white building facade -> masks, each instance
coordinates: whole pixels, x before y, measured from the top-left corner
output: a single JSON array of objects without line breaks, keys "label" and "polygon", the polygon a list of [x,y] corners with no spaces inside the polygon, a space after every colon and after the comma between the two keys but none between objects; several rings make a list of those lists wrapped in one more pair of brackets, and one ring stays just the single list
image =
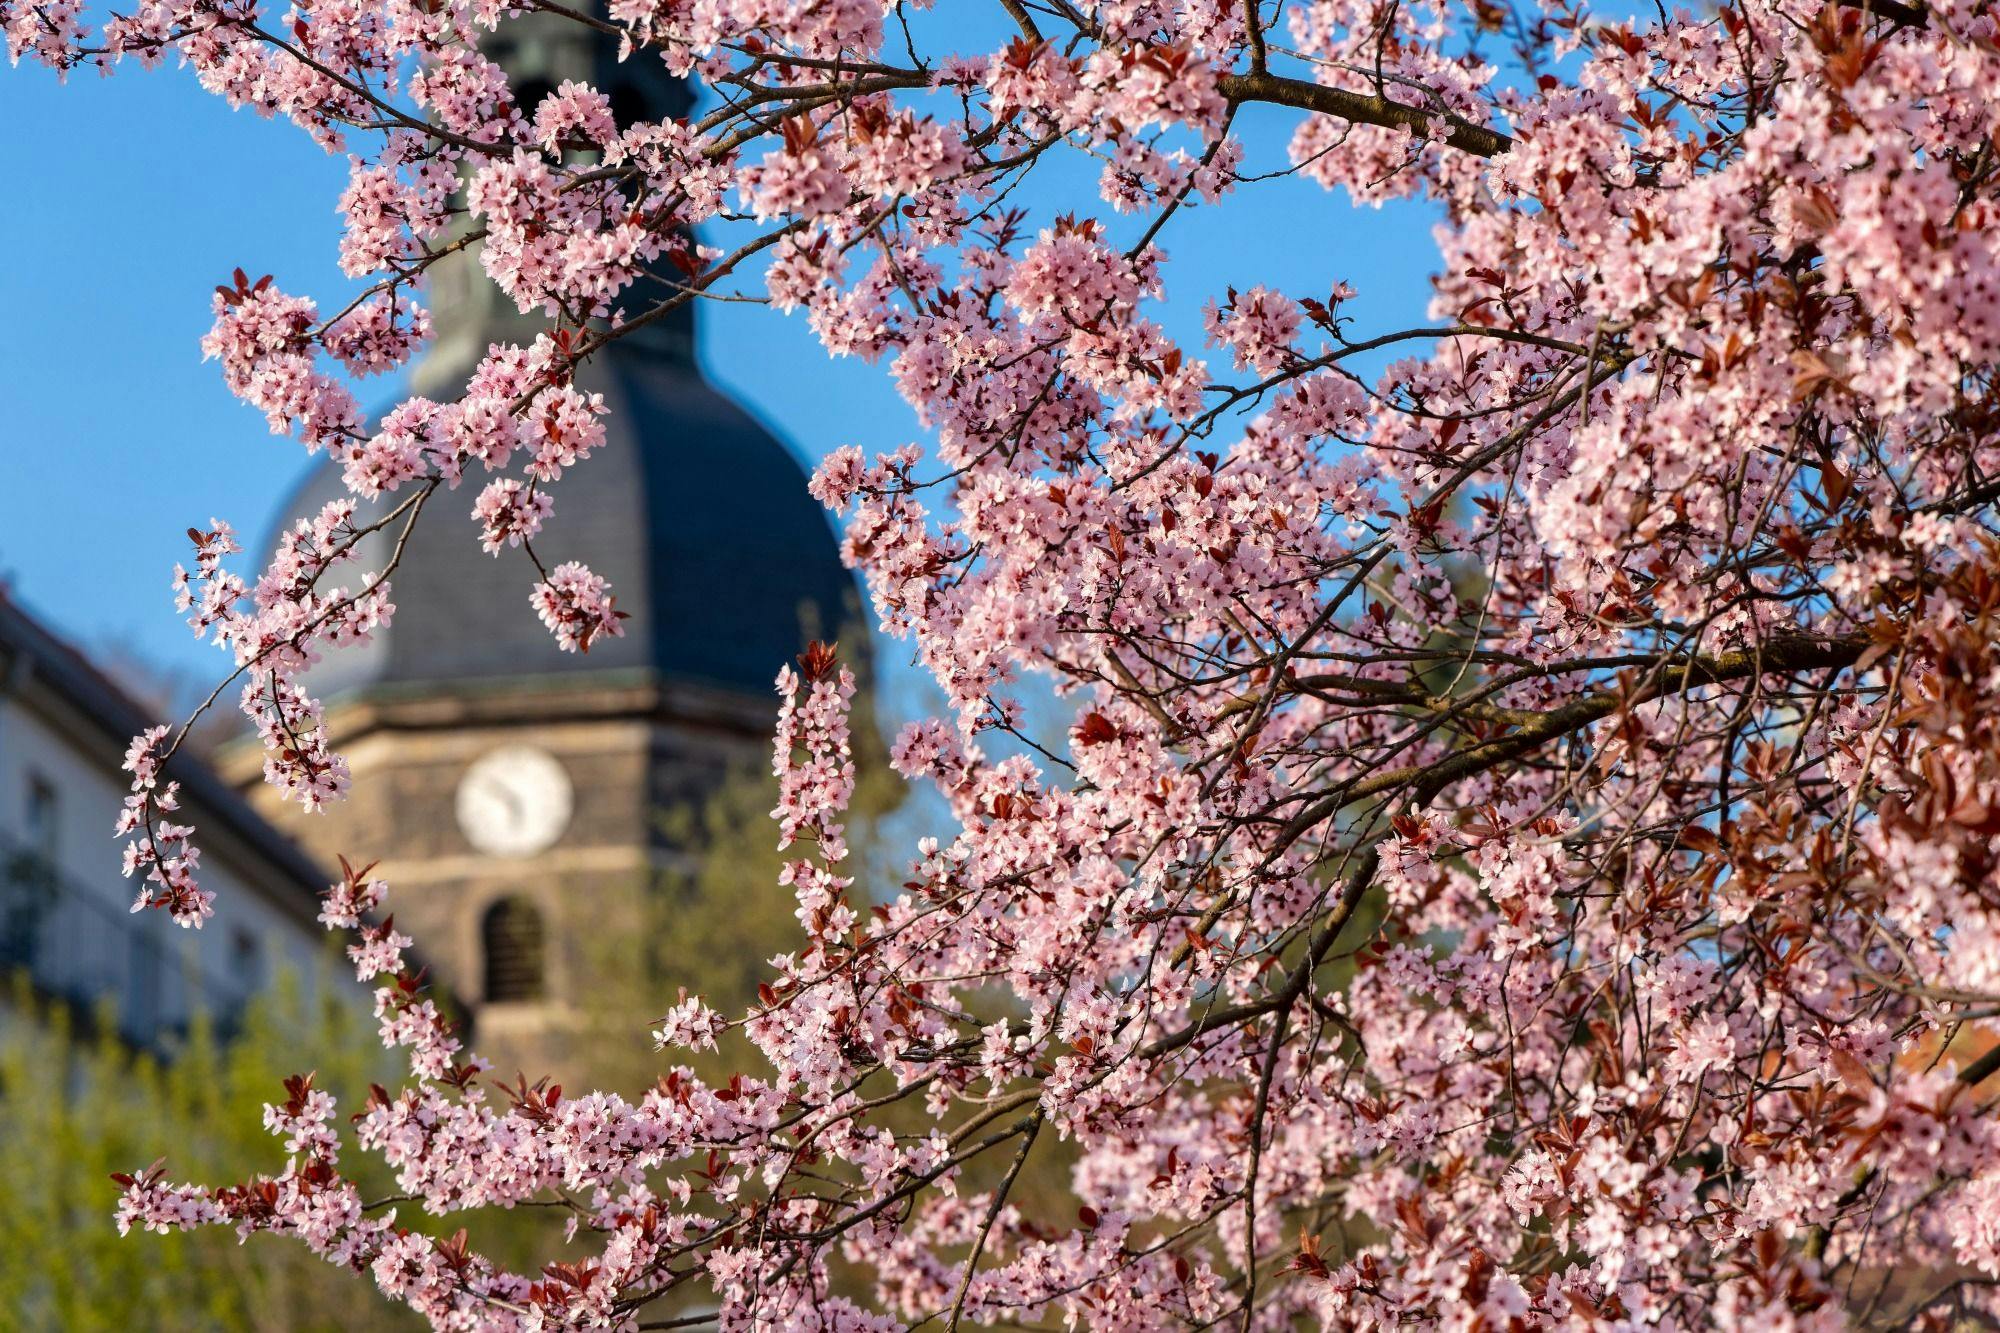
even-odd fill
[{"label": "white building facade", "polygon": [[[227,1035],[251,999],[289,971],[308,1000],[330,986],[362,1005],[367,995],[337,963],[315,918],[328,873],[270,826],[239,795],[197,759],[177,757],[168,774],[182,785],[182,815],[196,828],[204,886],[217,893],[215,915],[199,930],[183,929],[159,911],[131,912],[138,886],[121,877],[114,825],[128,788],[121,761],[133,734],[157,722],[108,678],[0,591],[0,979],[25,978],[38,1000],[68,1003],[87,1017],[108,1004],[119,1035],[137,1047],[167,1052],[200,1013]],[[0,986],[0,1005],[12,1004],[15,986]]]}]

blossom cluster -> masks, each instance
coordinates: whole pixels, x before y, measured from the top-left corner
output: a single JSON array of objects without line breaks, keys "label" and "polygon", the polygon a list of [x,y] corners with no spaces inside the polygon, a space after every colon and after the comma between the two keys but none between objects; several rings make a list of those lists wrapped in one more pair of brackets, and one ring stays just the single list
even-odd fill
[{"label": "blossom cluster", "polygon": [[[232,654],[242,709],[263,744],[265,781],[310,812],[343,797],[350,781],[346,760],[331,747],[320,703],[308,687],[307,672],[324,654],[364,642],[393,618],[390,583],[396,557],[368,567],[382,533],[396,551],[437,489],[457,486],[471,465],[497,473],[517,463],[526,477],[497,476],[481,491],[473,510],[484,549],[524,548],[537,569],[527,600],[564,649],[585,651],[602,636],[623,633],[609,580],[575,561],[544,568],[532,544],[555,504],[549,490],[604,442],[603,397],[574,387],[567,337],[544,337],[529,348],[494,346],[474,371],[459,402],[407,399],[364,431],[347,387],[314,366],[321,350],[360,372],[406,361],[429,324],[401,292],[368,298],[316,329],[314,308],[240,272],[213,297],[217,320],[203,347],[224,363],[224,380],[244,400],[265,410],[275,430],[296,430],[309,452],[324,449],[339,460],[348,493],[280,535],[268,564],[253,583],[224,563],[242,550],[227,522],[189,529],[195,568],[174,567],[174,598],[194,632]],[[189,733],[188,726],[135,740],[132,795],[117,831],[132,834],[125,867],[157,886],[140,895],[140,907],[166,907],[183,926],[196,924],[209,913],[209,896],[196,882],[192,830],[166,821],[173,789],[155,790],[157,774]],[[360,565],[355,585],[330,581],[343,566]]]},{"label": "blossom cluster", "polygon": [[[179,56],[209,88],[353,156],[340,261],[371,290],[342,314],[237,274],[206,345],[233,391],[308,448],[332,452],[352,493],[289,535],[254,581],[229,574],[227,527],[197,528],[181,609],[236,659],[276,786],[311,807],[346,787],[302,673],[394,612],[363,538],[416,521],[431,495],[486,470],[468,539],[535,564],[532,609],[569,650],[620,630],[606,576],[535,550],[556,484],[602,445],[605,405],[576,382],[606,342],[706,297],[795,311],[829,354],[879,363],[921,431],[840,448],[813,475],[885,640],[922,665],[942,703],[896,739],[891,762],[946,813],[896,882],[864,882],[846,854],[854,678],[818,646],[781,677],[775,816],[802,933],[742,1016],[685,996],[656,1024],[659,1042],[704,1050],[739,1029],[762,1062],[714,1084],[675,1064],[638,1100],[483,1078],[422,990],[365,871],[330,898],[412,1081],[360,1108],[353,1136],[433,1215],[540,1202],[566,1209],[587,1249],[529,1274],[373,1215],[337,1172],[331,1111],[302,1085],[270,1117],[293,1159],[281,1175],[214,1192],[131,1176],[120,1221],[291,1233],[446,1328],[631,1327],[695,1290],[726,1329],[908,1325],[1824,1328],[2000,1319],[2000,1136],[1990,1112],[2000,960],[2000,133],[2000,19],[1973,3],[1822,5],[1773,0],[1605,17],[1565,4],[996,4],[1004,37],[875,0],[607,4],[590,37],[712,94],[694,119],[653,121],[581,82],[516,106],[491,30],[572,19],[484,4],[315,6],[283,35],[244,15],[151,0],[93,37],[74,7],[0,0],[10,54],[62,68]],[[1247,209],[1271,177],[1302,178],[1363,207],[1410,198],[1436,219],[1437,267],[1425,323],[1362,327],[1370,273],[1280,291],[1258,255],[1300,231],[1237,234],[1222,291],[1181,293],[1175,264],[1200,209]],[[485,278],[548,333],[485,353],[454,397],[410,399],[365,426],[346,381],[411,356],[426,327],[414,286],[440,257],[476,242]],[[168,732],[135,743],[127,868],[184,921],[210,911],[168,776]],[[1059,1167],[1070,1198],[1054,1209],[1022,1176]]]}]

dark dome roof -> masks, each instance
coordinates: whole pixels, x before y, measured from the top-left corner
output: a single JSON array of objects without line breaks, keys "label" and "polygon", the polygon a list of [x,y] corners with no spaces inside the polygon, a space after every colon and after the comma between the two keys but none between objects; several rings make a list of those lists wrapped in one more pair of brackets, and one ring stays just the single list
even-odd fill
[{"label": "dark dome roof", "polygon": [[[631,615],[622,638],[600,640],[587,654],[561,652],[529,606],[534,570],[518,547],[483,553],[469,512],[485,476],[476,466],[456,491],[440,491],[430,502],[390,579],[395,616],[366,646],[331,652],[309,678],[324,698],[360,692],[408,695],[532,680],[583,682],[586,675],[650,676],[661,683],[701,685],[771,699],[775,673],[814,637],[831,637],[860,620],[859,600],[823,510],[806,492],[804,469],[784,445],[708,383],[688,361],[616,342],[578,374],[578,388],[603,393],[608,410],[606,445],[551,488],[555,510],[535,545],[546,562],[581,561],[612,582],[618,607]],[[323,460],[288,504],[281,521],[287,526],[345,492],[337,465]],[[386,534],[370,539],[367,568],[380,568],[391,543]]]}]

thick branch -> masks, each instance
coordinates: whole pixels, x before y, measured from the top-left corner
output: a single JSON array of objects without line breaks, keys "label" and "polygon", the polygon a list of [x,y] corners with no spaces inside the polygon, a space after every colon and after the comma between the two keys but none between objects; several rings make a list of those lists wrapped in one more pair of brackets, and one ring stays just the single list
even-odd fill
[{"label": "thick branch", "polygon": [[1900,28],[1922,30],[1928,27],[1929,19],[1928,5],[1903,3],[1899,0],[1836,0],[1844,7],[1861,11],[1865,14],[1887,20]]},{"label": "thick branch", "polygon": [[[1575,732],[1615,712],[1700,686],[1771,673],[1845,667],[1857,661],[1868,645],[1864,638],[1824,641],[1801,638],[1780,639],[1718,654],[1676,654],[1663,657],[1644,682],[1633,691],[1605,690],[1533,717],[1516,732],[1453,754],[1437,764],[1401,772],[1404,780],[1417,780],[1420,802],[1426,802],[1453,782],[1486,770]],[[1359,784],[1352,795],[1363,796],[1398,786],[1397,773],[1387,773]]]},{"label": "thick branch", "polygon": [[1508,135],[1473,124],[1449,112],[1416,107],[1377,95],[1368,95],[1258,71],[1245,74],[1224,74],[1218,77],[1218,89],[1231,103],[1266,102],[1330,115],[1353,123],[1407,128],[1420,136],[1428,135],[1432,122],[1441,118],[1452,127],[1444,142],[1453,147],[1489,159],[1507,151],[1514,143]]},{"label": "thick branch", "polygon": [[1644,683],[1631,692],[1615,689],[1593,693],[1557,709],[1535,715],[1513,732],[1450,754],[1438,761],[1373,773],[1328,792],[1301,811],[1281,833],[1275,850],[1283,850],[1307,831],[1356,801],[1414,783],[1417,805],[1425,804],[1452,783],[1482,773],[1577,731],[1621,709],[1704,685],[1770,673],[1851,666],[1869,646],[1866,639],[1814,640],[1796,636],[1717,654],[1668,654],[1657,660]]}]

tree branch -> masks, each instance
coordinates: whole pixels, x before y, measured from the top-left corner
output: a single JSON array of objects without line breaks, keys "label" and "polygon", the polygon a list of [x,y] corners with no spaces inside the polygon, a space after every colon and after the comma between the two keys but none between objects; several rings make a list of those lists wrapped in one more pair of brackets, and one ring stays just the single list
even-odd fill
[{"label": "tree branch", "polygon": [[1414,783],[1419,807],[1454,782],[1481,773],[1594,723],[1621,709],[1704,685],[1766,673],[1848,666],[1858,660],[1869,644],[1866,639],[1814,640],[1795,636],[1718,654],[1667,654],[1656,660],[1649,680],[1635,691],[1605,690],[1533,717],[1513,732],[1454,753],[1441,760],[1374,773],[1331,790],[1299,812],[1280,834],[1272,854],[1281,851],[1310,829],[1355,801]]},{"label": "tree branch", "polygon": [[1507,151],[1514,144],[1510,136],[1472,123],[1452,113],[1410,106],[1378,95],[1368,95],[1275,75],[1263,70],[1244,74],[1227,73],[1218,77],[1218,90],[1233,104],[1264,102],[1317,112],[1359,124],[1407,128],[1419,136],[1428,136],[1432,122],[1441,118],[1453,128],[1444,141],[1452,147],[1489,159]]}]

